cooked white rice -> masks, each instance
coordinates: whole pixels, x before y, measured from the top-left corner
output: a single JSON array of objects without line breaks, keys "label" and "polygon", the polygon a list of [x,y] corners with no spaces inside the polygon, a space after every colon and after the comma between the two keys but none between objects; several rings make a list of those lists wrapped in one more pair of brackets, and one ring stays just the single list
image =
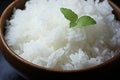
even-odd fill
[{"label": "cooked white rice", "polygon": [[[104,2],[99,3],[99,0],[93,1],[95,0],[86,0],[88,1],[82,0],[31,0],[27,2],[24,10],[18,9],[15,10],[14,14],[11,19],[11,20],[7,21],[6,32],[5,38],[7,42],[11,49],[12,49],[21,57],[35,64],[45,67],[49,68],[53,68],[57,70],[73,70],[86,68],[103,63],[105,61],[115,55],[118,50],[118,48],[120,45],[120,22],[116,21],[115,18],[114,14],[112,14],[113,9],[112,8],[109,4],[107,0],[102,1]],[[69,21],[65,19],[64,15],[60,12],[60,8],[62,8],[62,7],[71,9],[72,10],[80,16],[86,15],[90,16],[96,20],[97,24],[85,27],[79,26],[77,26],[73,28],[69,28]]]}]

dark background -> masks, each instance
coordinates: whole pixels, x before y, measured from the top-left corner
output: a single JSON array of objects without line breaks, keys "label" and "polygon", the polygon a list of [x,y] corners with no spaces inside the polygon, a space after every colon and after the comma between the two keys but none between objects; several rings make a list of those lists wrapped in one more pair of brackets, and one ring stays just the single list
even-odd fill
[{"label": "dark background", "polygon": [[[4,58],[0,51],[0,80],[26,80],[21,76],[11,67],[11,65],[9,65],[9,63],[7,63],[7,61]],[[7,7],[8,4],[10,4],[12,1],[14,1],[14,0],[0,0],[0,16],[5,8]],[[118,5],[120,6],[120,0],[113,0],[113,2],[115,2]],[[120,72],[118,74],[119,74]],[[114,73],[113,73],[114,74]],[[107,75],[107,74],[106,75]],[[114,75],[113,75],[114,76]]]}]

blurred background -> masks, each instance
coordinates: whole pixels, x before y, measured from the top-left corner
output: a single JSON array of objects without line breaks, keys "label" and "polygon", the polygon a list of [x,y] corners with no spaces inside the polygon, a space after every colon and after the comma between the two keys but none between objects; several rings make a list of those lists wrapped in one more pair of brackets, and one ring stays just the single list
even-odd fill
[{"label": "blurred background", "polygon": [[[0,80],[27,80],[22,77],[22,76],[20,76],[16,71],[16,70],[14,70],[14,68],[12,68],[12,66],[9,63],[7,63],[7,61],[4,58],[0,51]],[[13,1],[15,0],[0,0],[0,16],[5,8]],[[120,0],[112,0],[115,4],[117,4],[118,6],[120,6]],[[118,74],[119,74],[120,72]],[[115,76],[113,75],[115,77]],[[113,73],[114,74],[114,73]],[[107,74],[106,74],[107,75]]]}]

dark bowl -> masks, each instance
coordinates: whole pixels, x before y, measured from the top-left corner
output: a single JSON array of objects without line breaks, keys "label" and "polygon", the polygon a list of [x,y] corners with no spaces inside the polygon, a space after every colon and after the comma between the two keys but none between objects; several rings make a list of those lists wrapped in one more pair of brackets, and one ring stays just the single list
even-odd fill
[{"label": "dark bowl", "polygon": [[[119,68],[120,66],[120,53],[119,53],[113,57],[103,63],[86,69],[74,70],[70,70],[58,71],[53,69],[49,69],[42,67],[36,65],[27,61],[20,57],[11,50],[7,44],[4,38],[5,27],[6,21],[8,18],[9,20],[13,12],[14,7],[15,8],[24,9],[25,2],[28,0],[16,0],[14,1],[6,8],[1,16],[0,21],[0,48],[2,52],[2,53],[8,62],[21,74],[28,78],[33,80],[44,79],[55,79],[59,80],[64,79],[95,79],[96,77],[96,79],[100,78],[98,79],[103,79],[107,78],[111,76],[116,73],[116,71],[120,70]],[[114,2],[109,1],[109,2],[112,6],[114,10],[114,14],[115,14],[117,19],[120,20],[120,10],[118,6],[113,3]]]}]

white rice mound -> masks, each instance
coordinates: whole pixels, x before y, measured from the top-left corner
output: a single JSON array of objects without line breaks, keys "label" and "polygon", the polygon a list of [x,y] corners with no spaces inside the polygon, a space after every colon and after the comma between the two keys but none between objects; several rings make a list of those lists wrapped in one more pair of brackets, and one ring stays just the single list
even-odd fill
[{"label": "white rice mound", "polygon": [[[11,19],[7,21],[6,32],[5,38],[7,42],[11,49],[13,49],[18,55],[26,60],[43,67],[59,70],[72,70],[83,69],[100,64],[114,56],[117,53],[120,46],[120,22],[116,20],[114,14],[112,14],[113,8],[109,5],[108,0],[104,0],[104,1],[99,3],[99,0],[93,1],[95,0],[86,0],[88,1],[82,0],[31,0],[27,2],[24,10],[18,9],[15,10],[13,15]],[[88,27],[78,26],[71,28],[69,26],[69,22],[60,11],[60,8],[67,8],[72,10],[76,13],[77,13],[79,17],[85,15],[92,16],[90,17],[94,18],[97,23],[98,24],[87,26]]]}]

